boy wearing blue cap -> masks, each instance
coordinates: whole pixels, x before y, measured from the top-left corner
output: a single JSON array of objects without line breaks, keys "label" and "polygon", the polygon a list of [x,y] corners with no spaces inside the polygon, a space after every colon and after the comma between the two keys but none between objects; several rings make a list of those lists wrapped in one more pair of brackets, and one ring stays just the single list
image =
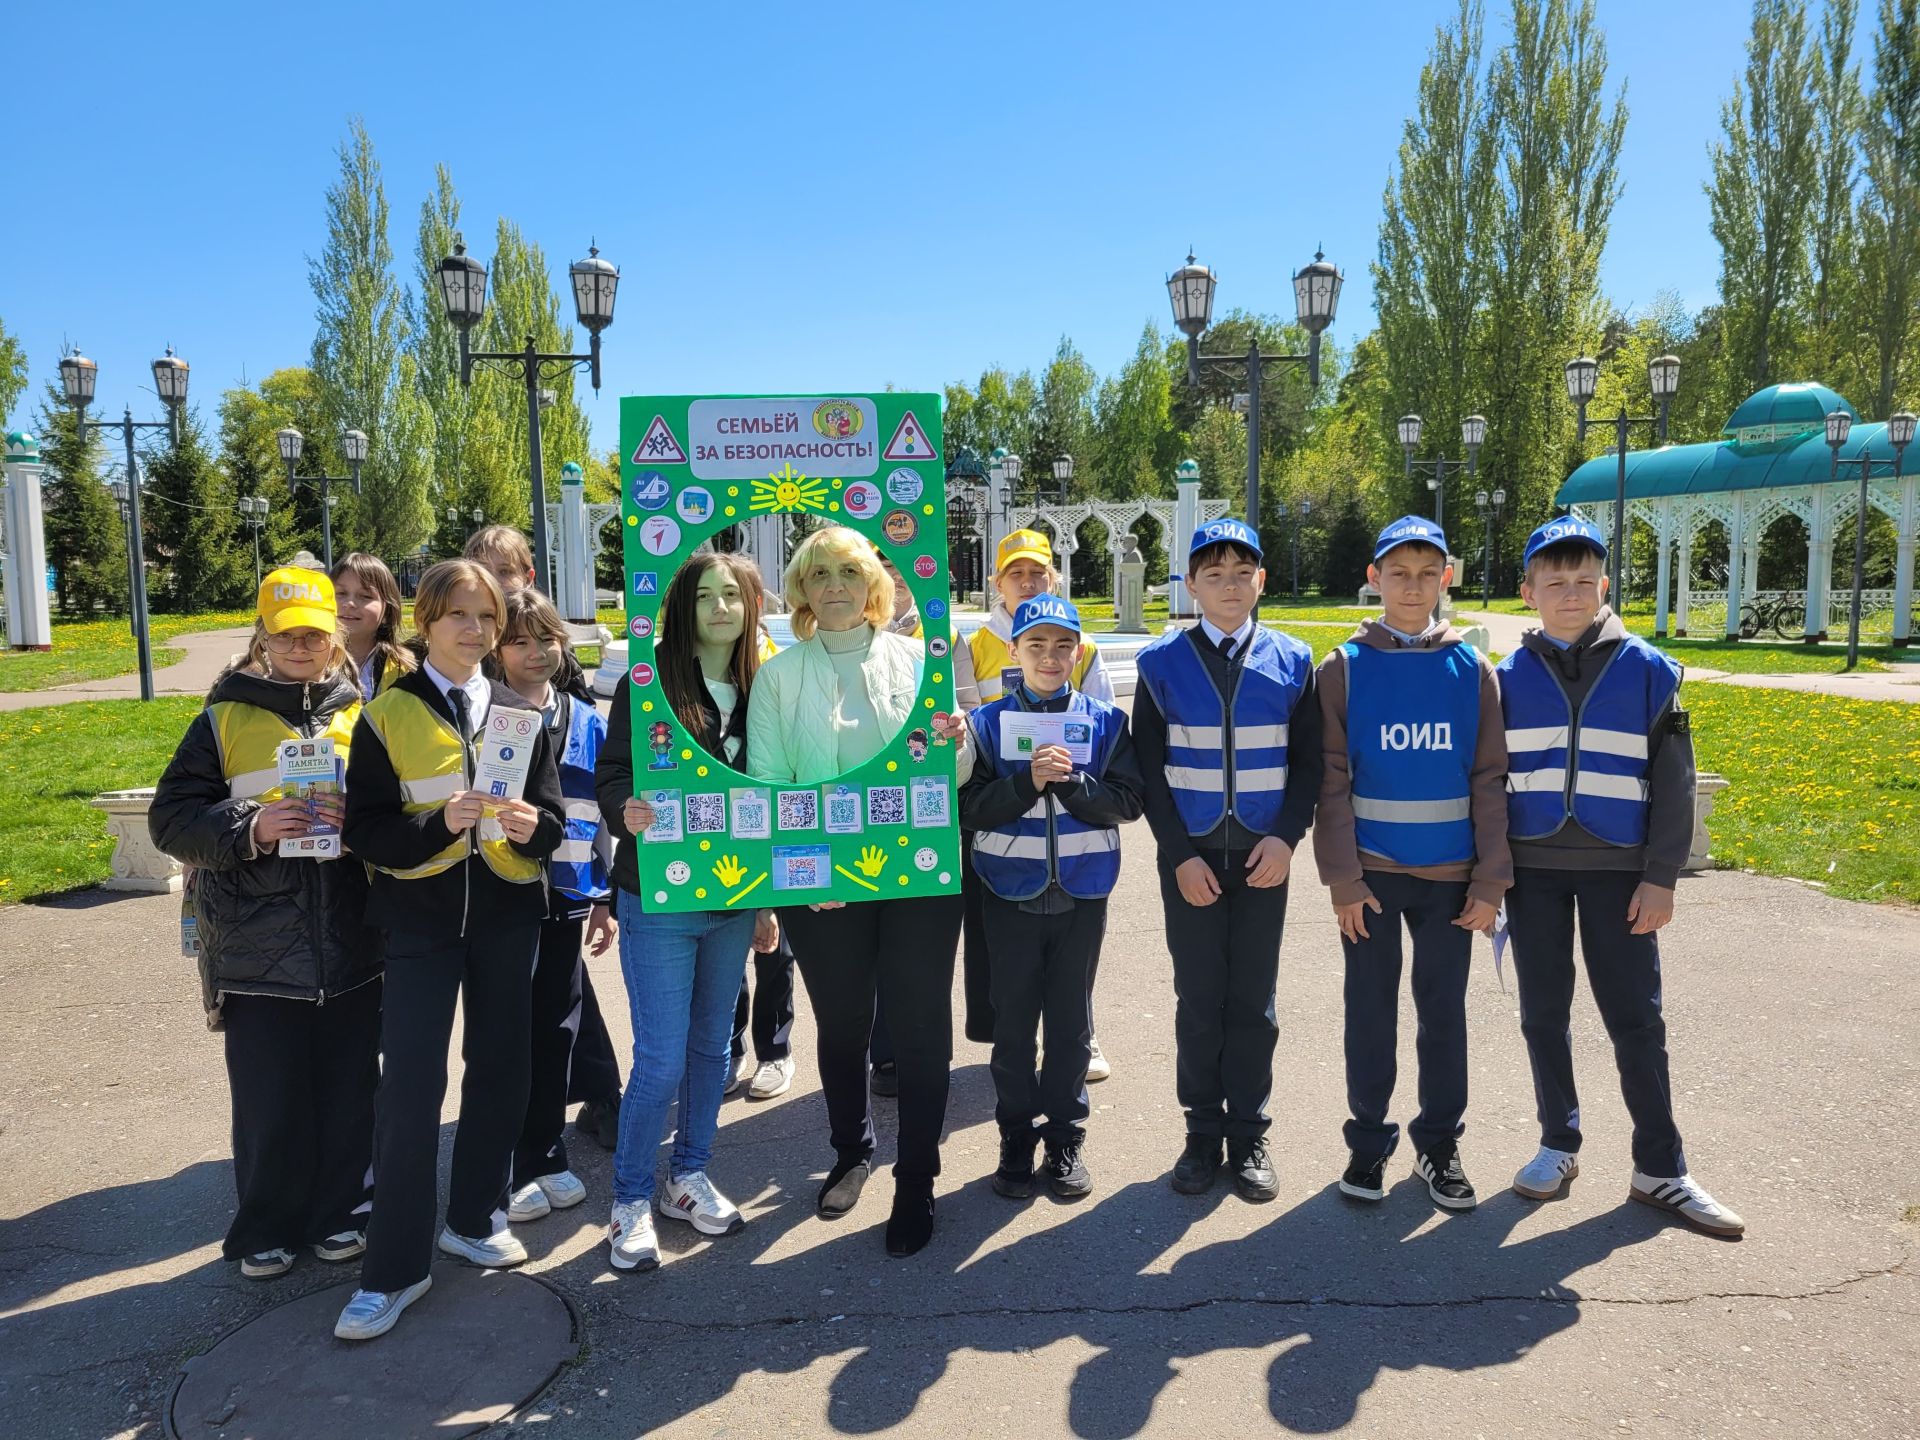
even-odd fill
[{"label": "boy wearing blue cap", "polygon": [[[1010,1199],[1032,1195],[1036,1142],[1044,1140],[1046,1186],[1060,1200],[1078,1200],[1091,1192],[1092,1182],[1081,1155],[1089,1106],[1086,1088],[1093,1033],[1089,991],[1104,934],[1108,896],[1119,874],[1119,826],[1141,814],[1141,781],[1124,711],[1074,689],[1070,681],[1082,642],[1078,610],[1062,596],[1041,595],[1019,603],[1011,624],[1011,652],[1023,678],[1008,694],[969,713],[978,755],[975,772],[959,796],[960,822],[974,833],[971,862],[984,887],[983,913],[994,1024],[991,1065],[1002,1139],[993,1189]],[[1036,1029],[1044,1027],[1044,1057],[1036,1074]]]},{"label": "boy wearing blue cap", "polygon": [[1385,1198],[1384,1171],[1400,1133],[1388,1117],[1396,1076],[1396,1037],[1404,923],[1412,939],[1412,991],[1418,1018],[1419,1112],[1406,1128],[1417,1153],[1415,1171],[1436,1204],[1451,1210],[1472,1209],[1478,1200],[1461,1167],[1457,1145],[1468,1097],[1465,998],[1473,931],[1490,931],[1513,874],[1506,836],[1505,745],[1497,680],[1491,665],[1450,626],[1432,618],[1451,573],[1445,537],[1434,521],[1408,515],[1382,530],[1367,578],[1382,596],[1384,613],[1327,656],[1318,673],[1325,766],[1313,843],[1322,882],[1330,886],[1345,955],[1345,1056],[1350,1117],[1344,1129],[1351,1160],[1339,1183],[1342,1194],[1368,1202]]},{"label": "boy wearing blue cap", "polygon": [[1595,526],[1569,516],[1538,527],[1525,545],[1522,597],[1542,621],[1498,667],[1507,729],[1509,830],[1515,869],[1506,909],[1541,1132],[1540,1152],[1515,1175],[1514,1190],[1529,1199],[1549,1199],[1577,1174],[1581,1132],[1569,1031],[1576,915],[1590,986],[1613,1046],[1623,1096],[1633,1122],[1631,1196],[1715,1235],[1739,1236],[1745,1223],[1690,1178],[1672,1108],[1656,932],[1672,919],[1676,881],[1692,845],[1695,769],[1687,716],[1679,704],[1680,666],[1626,629],[1607,605],[1606,543]]},{"label": "boy wearing blue cap", "polygon": [[1203,616],[1192,629],[1170,629],[1140,652],[1132,721],[1145,789],[1145,812],[1154,834],[1176,994],[1176,1089],[1186,1122],[1186,1144],[1171,1177],[1175,1190],[1196,1195],[1211,1188],[1222,1165],[1223,1144],[1236,1192],[1249,1201],[1272,1200],[1278,1188],[1266,1141],[1277,1025],[1275,991],[1292,856],[1312,820],[1322,761],[1311,652],[1299,639],[1258,626],[1255,612],[1265,581],[1259,535],[1241,520],[1218,519],[1192,536],[1185,581]]}]

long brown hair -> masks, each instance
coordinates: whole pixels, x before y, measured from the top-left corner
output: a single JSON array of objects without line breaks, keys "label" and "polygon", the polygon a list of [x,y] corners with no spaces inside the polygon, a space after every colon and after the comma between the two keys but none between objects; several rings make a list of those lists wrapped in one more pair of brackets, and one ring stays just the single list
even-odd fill
[{"label": "long brown hair", "polygon": [[524,635],[543,643],[552,642],[559,646],[563,662],[548,679],[557,691],[560,687],[560,678],[565,672],[565,660],[572,655],[571,637],[552,602],[541,592],[530,587],[523,587],[505,592],[503,625],[498,641],[483,667],[490,678],[507,683],[505,667],[499,655],[506,645]]},{"label": "long brown hair", "polygon": [[400,626],[403,606],[399,586],[387,565],[376,556],[362,552],[351,552],[336,562],[330,576],[337,586],[343,574],[352,574],[360,584],[378,597],[382,610],[382,618],[375,635],[373,653],[380,657],[380,671],[389,668],[402,675],[416,668],[415,656],[400,643]]},{"label": "long brown hair", "polygon": [[[758,568],[741,554],[708,553],[691,556],[675,575],[661,608],[656,658],[661,684],[677,719],[709,753],[724,761],[725,740],[736,737],[742,741],[738,767],[745,768],[745,722],[749,693],[759,665],[759,624],[762,602],[762,587]],[[718,568],[739,585],[745,606],[744,622],[729,659],[726,677],[739,694],[724,735],[719,732],[719,714],[705,683],[698,656],[698,587],[704,575]]]}]

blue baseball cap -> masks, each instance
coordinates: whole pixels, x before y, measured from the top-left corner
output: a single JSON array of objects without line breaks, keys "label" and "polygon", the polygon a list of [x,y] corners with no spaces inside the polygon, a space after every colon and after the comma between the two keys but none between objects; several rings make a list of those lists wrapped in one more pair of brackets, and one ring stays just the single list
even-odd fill
[{"label": "blue baseball cap", "polygon": [[1600,530],[1586,520],[1570,515],[1548,521],[1534,530],[1529,537],[1523,550],[1523,570],[1541,549],[1564,542],[1582,543],[1592,548],[1604,561],[1608,554],[1608,545]]},{"label": "blue baseball cap", "polygon": [[1016,639],[1027,630],[1042,624],[1056,625],[1080,633],[1082,628],[1076,607],[1068,600],[1059,596],[1047,594],[1033,597],[1021,603],[1014,613],[1011,636]]},{"label": "blue baseball cap", "polygon": [[1193,532],[1188,552],[1189,556],[1207,547],[1222,543],[1231,543],[1250,550],[1257,559],[1263,556],[1262,547],[1256,530],[1245,522],[1231,517],[1224,517],[1205,523]]},{"label": "blue baseball cap", "polygon": [[1378,534],[1373,559],[1376,564],[1392,550],[1404,544],[1423,543],[1438,548],[1444,556],[1450,553],[1444,533],[1438,524],[1428,518],[1409,515],[1390,523]]}]

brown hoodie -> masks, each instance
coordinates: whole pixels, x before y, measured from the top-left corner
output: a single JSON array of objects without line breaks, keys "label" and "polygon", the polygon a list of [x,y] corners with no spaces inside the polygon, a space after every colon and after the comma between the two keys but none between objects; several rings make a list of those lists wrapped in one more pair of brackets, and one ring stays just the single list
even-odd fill
[{"label": "brown hoodie", "polygon": [[[1472,825],[1475,838],[1475,859],[1469,863],[1419,867],[1401,866],[1369,854],[1364,863],[1356,840],[1346,722],[1348,681],[1344,652],[1337,647],[1321,662],[1315,678],[1323,720],[1324,775],[1313,830],[1314,854],[1322,883],[1330,886],[1334,904],[1352,904],[1372,895],[1363,875],[1368,868],[1442,881],[1468,881],[1469,896],[1497,907],[1513,880],[1513,866],[1508,843],[1505,786],[1507,751],[1497,679],[1488,657],[1480,655],[1481,687],[1476,745],[1470,776]],[[1363,620],[1352,640],[1383,652],[1429,651],[1465,641],[1451,626],[1436,624],[1410,644],[1401,640],[1378,619]]]}]

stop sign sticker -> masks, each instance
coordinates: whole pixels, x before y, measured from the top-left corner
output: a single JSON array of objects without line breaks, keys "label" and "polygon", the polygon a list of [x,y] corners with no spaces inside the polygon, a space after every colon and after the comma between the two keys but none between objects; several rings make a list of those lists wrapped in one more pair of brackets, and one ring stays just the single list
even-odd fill
[{"label": "stop sign sticker", "polygon": [[640,686],[645,686],[651,684],[654,678],[654,666],[644,662],[634,664],[631,670],[630,677],[633,683]]},{"label": "stop sign sticker", "polygon": [[930,579],[935,575],[937,568],[937,562],[930,554],[921,554],[914,563],[915,574],[921,579]]}]

